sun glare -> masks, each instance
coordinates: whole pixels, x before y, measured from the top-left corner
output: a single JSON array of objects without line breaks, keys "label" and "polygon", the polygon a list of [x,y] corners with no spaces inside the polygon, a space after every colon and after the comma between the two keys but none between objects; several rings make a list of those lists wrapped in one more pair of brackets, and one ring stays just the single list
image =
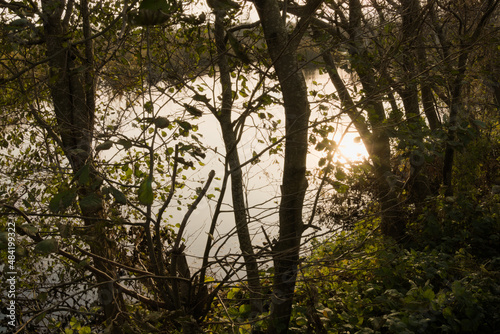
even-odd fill
[{"label": "sun glare", "polygon": [[362,161],[364,159],[368,158],[368,154],[365,147],[359,137],[359,135],[356,131],[346,133],[343,137],[340,135],[334,137],[334,140],[338,143],[338,148],[335,156],[335,160],[344,163],[350,163]]}]

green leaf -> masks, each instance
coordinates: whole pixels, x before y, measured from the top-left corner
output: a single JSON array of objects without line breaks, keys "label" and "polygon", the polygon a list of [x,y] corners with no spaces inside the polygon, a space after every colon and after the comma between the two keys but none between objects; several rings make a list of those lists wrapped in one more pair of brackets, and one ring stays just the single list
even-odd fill
[{"label": "green leaf", "polygon": [[178,120],[176,121],[181,128],[186,131],[188,131],[192,129],[192,125],[189,123],[184,121],[180,121]]},{"label": "green leaf", "polygon": [[83,326],[85,327],[81,327],[79,331],[79,334],[91,334],[91,328],[88,326]]},{"label": "green leaf", "polygon": [[46,292],[40,292],[37,296],[37,300],[38,300],[43,303],[44,302],[46,301],[48,297],[48,293]]},{"label": "green leaf", "polygon": [[242,304],[239,309],[240,314],[244,315],[245,314],[250,313],[251,309],[251,305],[249,304]]},{"label": "green leaf", "polygon": [[197,101],[207,103],[211,100],[205,95],[203,95],[196,93],[195,94],[193,97],[194,100]]},{"label": "green leaf", "polygon": [[26,248],[22,246],[18,245],[16,245],[15,253],[16,257],[20,257],[19,258],[28,256],[28,252]]},{"label": "green leaf", "polygon": [[113,146],[114,142],[109,140],[108,140],[96,146],[95,151],[96,149],[96,152],[107,150],[108,150]]},{"label": "green leaf", "polygon": [[195,107],[190,105],[186,103],[184,103],[184,108],[185,108],[187,112],[196,117],[198,117],[202,116],[203,112]]},{"label": "green leaf", "polygon": [[72,189],[69,189],[65,190],[60,190],[60,192],[53,197],[49,203],[49,210],[54,213],[61,212],[62,212],[67,209],[70,205],[72,205],[74,201],[76,198],[76,190]]},{"label": "green leaf", "polygon": [[40,242],[35,246],[34,251],[38,253],[40,253],[46,255],[57,252],[58,250],[58,244],[57,240],[53,239],[47,239]]},{"label": "green leaf", "polygon": [[122,138],[117,141],[117,145],[118,144],[122,146],[126,149],[128,149],[132,147],[132,144],[130,140]]},{"label": "green leaf", "polygon": [[154,122],[155,126],[161,129],[165,128],[169,126],[170,122],[166,117],[158,117],[154,119]]},{"label": "green leaf", "polygon": [[72,234],[72,225],[59,223],[57,226],[59,230],[61,237],[66,238],[70,237]]},{"label": "green leaf", "polygon": [[148,176],[140,185],[139,187],[138,198],[139,202],[144,205],[150,205],[153,203],[154,197],[153,191],[152,184],[153,181],[152,176]]},{"label": "green leaf", "polygon": [[76,269],[80,269],[84,268],[89,265],[91,264],[91,260],[88,258],[85,259],[81,261],[76,265]]},{"label": "green leaf", "polygon": [[487,127],[486,123],[482,121],[478,120],[474,120],[473,123],[477,126],[484,129]]},{"label": "green leaf", "polygon": [[38,228],[32,225],[28,224],[24,224],[20,226],[20,229],[27,235],[31,237],[32,237],[36,236],[38,232]]},{"label": "green leaf", "polygon": [[299,326],[303,326],[307,325],[308,322],[307,321],[304,317],[297,317],[296,322],[297,325]]},{"label": "green leaf", "polygon": [[145,103],[143,107],[145,111],[149,113],[153,113],[154,111],[154,106],[152,102],[150,101],[149,101]]},{"label": "green leaf", "polygon": [[24,28],[28,26],[29,25],[29,21],[28,20],[24,18],[20,18],[12,21],[6,26],[7,29],[12,30],[16,30]]},{"label": "green leaf", "polygon": [[74,179],[78,179],[78,182],[82,185],[88,185],[90,181],[90,165],[88,164],[86,164],[75,174]]},{"label": "green leaf", "polygon": [[140,9],[146,9],[156,11],[164,11],[165,13],[169,12],[172,6],[171,5],[168,1],[164,0],[142,0],[139,6]]},{"label": "green leaf", "polygon": [[95,193],[92,193],[80,199],[79,204],[81,209],[85,214],[94,213],[102,209],[103,207],[102,199],[99,195]]},{"label": "green leaf", "polygon": [[428,300],[431,301],[435,298],[435,294],[432,289],[429,288],[427,289],[423,292],[423,297]]},{"label": "green leaf", "polygon": [[127,203],[127,199],[125,195],[119,190],[111,186],[110,191],[115,200],[118,204],[125,204]]},{"label": "green leaf", "polygon": [[212,9],[218,10],[222,10],[239,9],[239,4],[232,0],[208,0],[207,3]]}]

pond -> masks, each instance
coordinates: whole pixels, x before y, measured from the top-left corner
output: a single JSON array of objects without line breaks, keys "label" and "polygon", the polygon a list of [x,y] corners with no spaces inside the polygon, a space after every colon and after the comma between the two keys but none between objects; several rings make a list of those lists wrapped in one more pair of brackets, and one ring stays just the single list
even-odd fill
[{"label": "pond", "polygon": [[[277,232],[278,210],[281,179],[282,155],[265,152],[255,164],[247,163],[244,167],[246,198],[250,220],[249,226],[255,245],[262,245],[265,240],[262,229],[272,238]],[[359,140],[358,135],[345,114],[339,116],[340,110],[337,101],[324,98],[335,91],[327,75],[315,70],[303,70],[311,95],[311,122],[319,121],[331,117],[330,123],[335,130],[328,136],[338,144],[334,160],[344,163],[359,161],[366,158],[367,154],[363,145]],[[223,178],[225,149],[219,124],[215,117],[206,110],[201,118],[189,120],[198,125],[196,135],[207,149],[203,164],[187,174],[187,187],[176,194],[186,197],[191,196],[195,188],[202,186],[210,170],[214,170],[219,178]],[[274,115],[271,121],[279,123],[274,134],[269,135],[269,126],[252,118],[248,118],[242,132],[239,144],[240,162],[251,160],[255,154],[267,149],[272,142],[272,137],[279,138],[283,132],[283,111],[281,106],[276,105],[264,112]],[[206,199],[202,200],[188,222],[184,236],[189,262],[194,268],[200,265],[215,207],[217,196],[210,200]],[[229,191],[226,191],[222,212],[218,218],[215,234],[213,236],[215,242],[211,256],[224,256],[228,254],[239,254],[239,249],[234,228],[234,222]],[[168,98],[159,95],[155,100],[155,106],[159,105],[158,115],[168,117],[175,113],[181,112],[183,103],[193,104],[192,92],[181,91],[176,96]],[[196,84],[207,89],[203,92],[213,101],[217,99],[219,93],[218,84],[212,77],[204,76],[197,80]],[[312,145],[308,159],[308,167],[314,175],[318,167],[318,162],[326,153],[316,151]],[[185,210],[168,209],[167,214],[173,216],[169,220],[169,224],[181,223]],[[242,113],[245,99],[241,97],[235,101],[234,114]],[[257,84],[256,78],[248,78],[246,84],[251,91]],[[213,190],[221,187],[221,179],[213,181],[210,190],[217,195]],[[134,136],[138,129],[129,129],[126,136]],[[310,189],[312,197],[315,189]],[[115,153],[107,152],[107,155]]]}]

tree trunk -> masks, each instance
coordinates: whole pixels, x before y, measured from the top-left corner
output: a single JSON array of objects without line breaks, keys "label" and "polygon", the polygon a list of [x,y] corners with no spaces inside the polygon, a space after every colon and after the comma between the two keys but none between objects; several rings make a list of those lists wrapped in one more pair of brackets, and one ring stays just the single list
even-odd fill
[{"label": "tree trunk", "polygon": [[[58,0],[43,0],[42,9],[45,15],[44,22],[45,38],[50,71],[49,86],[57,123],[56,133],[60,136],[63,150],[70,164],[74,174],[78,172],[86,165],[90,166],[90,181],[88,186],[81,185],[78,194],[82,213],[85,225],[92,227],[92,232],[90,236],[93,240],[89,243],[92,253],[105,258],[111,258],[113,253],[106,236],[103,206],[95,205],[89,207],[81,204],[83,199],[89,196],[102,200],[97,173],[92,167],[92,147],[95,105],[94,98],[95,83],[93,73],[93,59],[92,42],[90,38],[90,27],[88,21],[88,10],[86,1],[81,2],[82,17],[84,17],[85,55],[86,59],[81,63],[86,68],[83,72],[76,69],[77,56],[68,38],[67,19],[71,13],[71,8],[65,6],[65,2]],[[106,319],[110,321],[114,319],[118,313],[122,300],[111,282],[102,277],[96,277],[99,284],[98,290],[100,300]],[[114,268],[105,262],[94,259],[95,267],[112,277],[117,277]],[[61,18],[64,9],[65,19]]]},{"label": "tree trunk", "polygon": [[[403,72],[401,86],[399,92],[402,99],[406,117],[407,128],[412,140],[423,143],[424,134],[420,119],[420,111],[418,83],[420,73],[425,72],[426,59],[424,46],[421,39],[421,29],[422,21],[421,10],[419,0],[400,0],[402,6],[401,10],[402,22],[402,47],[401,52]],[[408,182],[406,183],[410,198],[416,205],[417,209],[420,208],[420,204],[430,193],[430,187],[428,179],[421,172],[425,166],[425,159],[422,152],[417,148],[412,147],[410,154],[410,173]],[[427,119],[431,130],[435,131],[438,126],[438,122],[429,87],[425,82],[421,84],[422,102]]]},{"label": "tree trunk", "polygon": [[246,213],[246,209],[243,186],[243,176],[237,146],[238,140],[232,124],[231,117],[233,99],[229,66],[226,55],[227,51],[226,47],[223,18],[226,12],[219,10],[215,10],[216,17],[215,26],[215,37],[218,59],[217,63],[220,73],[220,78],[222,89],[222,108],[214,113],[221,127],[226,153],[226,158],[230,169],[231,187],[231,191],[236,229],[240,247],[243,254],[247,275],[247,279],[250,295],[252,311],[258,313],[262,312],[262,297],[257,260],[254,253],[248,226],[249,220]]},{"label": "tree trunk", "polygon": [[[303,229],[302,212],[305,193],[307,187],[306,172],[306,162],[308,143],[308,130],[310,111],[305,80],[297,62],[296,50],[293,46],[300,37],[299,33],[289,38],[286,27],[286,23],[281,15],[277,0],[255,0],[255,5],[261,21],[269,53],[278,77],[283,97],[285,116],[285,150],[284,167],[281,191],[281,201],[279,211],[279,238],[273,248],[273,256],[275,271],[269,328],[269,333],[287,333],[291,314],[296,280],[300,246]],[[307,5],[311,14],[321,2],[314,4],[312,2]],[[303,28],[300,23],[296,26]]]},{"label": "tree trunk", "polygon": [[376,195],[380,202],[381,216],[381,230],[383,234],[392,237],[397,240],[401,239],[404,235],[405,231],[405,223],[399,205],[396,188],[394,188],[393,175],[391,169],[391,150],[387,127],[385,123],[386,116],[383,103],[380,99],[379,88],[376,78],[376,74],[370,61],[370,58],[360,35],[362,18],[362,8],[360,0],[349,0],[349,24],[348,29],[350,40],[350,53],[353,60],[352,65],[359,77],[366,97],[363,101],[363,106],[368,115],[368,120],[372,128],[371,143],[372,147],[371,158],[374,168],[374,173],[376,180]]}]

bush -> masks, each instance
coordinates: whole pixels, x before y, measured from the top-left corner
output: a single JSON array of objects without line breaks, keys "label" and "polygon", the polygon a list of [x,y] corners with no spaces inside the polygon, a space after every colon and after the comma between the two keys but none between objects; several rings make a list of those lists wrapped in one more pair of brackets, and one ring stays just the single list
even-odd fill
[{"label": "bush", "polygon": [[500,272],[491,269],[492,262],[499,262],[500,258],[491,258],[483,263],[464,248],[450,254],[438,248],[429,248],[421,250],[408,249],[395,245],[389,245],[390,241],[378,236],[367,239],[369,232],[366,228],[359,228],[349,235],[345,234],[333,242],[315,242],[314,251],[301,268],[301,277],[297,290],[297,297],[292,322],[292,329],[301,333],[492,333],[500,332],[500,317],[497,312],[500,307]]}]

